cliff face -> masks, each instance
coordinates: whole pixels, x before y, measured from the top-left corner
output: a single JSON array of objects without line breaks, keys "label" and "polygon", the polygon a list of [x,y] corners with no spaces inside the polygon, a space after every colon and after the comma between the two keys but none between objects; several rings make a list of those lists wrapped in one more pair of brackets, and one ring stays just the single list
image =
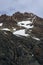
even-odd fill
[{"label": "cliff face", "polygon": [[[11,33],[12,32],[6,31],[0,31],[0,65],[4,65],[2,64],[7,65],[36,65],[37,64],[38,65],[43,64],[43,59],[42,61],[43,53],[41,52],[42,50],[43,52],[42,47],[40,49],[40,47],[39,48],[37,44],[40,42],[36,42],[38,41],[32,39],[31,37],[29,38],[28,38],[21,36],[16,36]],[[38,52],[36,51],[41,50]],[[35,44],[34,45],[34,43],[35,43]],[[40,45],[39,43],[40,46],[42,46]],[[39,52],[40,52],[40,53],[39,54]],[[38,55],[37,56],[37,54],[38,54]],[[39,57],[39,55],[40,55],[40,56]],[[37,59],[36,60],[36,58],[37,58]]]},{"label": "cliff face", "polygon": [[[0,65],[43,65],[43,18],[41,18],[37,16],[32,13],[26,13],[28,12],[23,13],[17,12],[11,16],[7,16],[5,13],[5,15],[1,15],[0,18]],[[15,29],[16,27],[16,32],[18,30],[22,30],[23,32],[22,28],[23,29],[27,30],[24,32],[29,35],[31,36],[24,37],[26,36],[17,35],[19,34],[15,35],[13,33],[14,30],[12,29]],[[6,31],[1,29],[6,28],[10,29],[10,31]],[[23,26],[18,25],[19,22],[25,22],[21,24]],[[28,25],[30,26],[34,26],[31,28],[26,28]],[[25,24],[27,22],[31,22],[33,24]],[[24,24],[27,26],[25,28]],[[23,34],[22,32],[21,34]]]}]

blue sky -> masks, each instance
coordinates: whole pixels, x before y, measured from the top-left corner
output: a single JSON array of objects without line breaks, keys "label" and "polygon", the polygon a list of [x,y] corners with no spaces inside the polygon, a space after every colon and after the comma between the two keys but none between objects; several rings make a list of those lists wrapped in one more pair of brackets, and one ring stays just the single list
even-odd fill
[{"label": "blue sky", "polygon": [[43,0],[0,0],[0,14],[1,14],[5,13],[10,15],[13,14],[13,13],[18,11],[23,12],[31,12],[43,18]]}]

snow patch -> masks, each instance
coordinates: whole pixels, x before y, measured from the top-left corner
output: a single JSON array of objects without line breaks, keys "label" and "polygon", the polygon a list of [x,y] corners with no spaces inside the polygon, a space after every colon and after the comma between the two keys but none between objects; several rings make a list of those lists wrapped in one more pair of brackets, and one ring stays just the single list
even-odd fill
[{"label": "snow patch", "polygon": [[35,37],[31,37],[34,39],[40,41],[40,39]]},{"label": "snow patch", "polygon": [[19,30],[15,32],[12,33],[15,34],[16,36],[16,34],[24,36],[30,36],[27,34],[25,34],[25,29],[21,29],[23,30]]},{"label": "snow patch", "polygon": [[20,21],[22,22],[18,22],[18,26],[21,26],[27,28],[27,29],[32,28],[33,28],[33,25],[30,25],[34,22],[28,21]]},{"label": "snow patch", "polygon": [[4,23],[0,23],[0,26],[4,25],[2,24]]},{"label": "snow patch", "polygon": [[2,28],[4,29],[0,29],[3,30],[10,31],[10,29],[6,28]]},{"label": "snow patch", "polygon": [[13,28],[13,31],[16,31],[16,28]]}]

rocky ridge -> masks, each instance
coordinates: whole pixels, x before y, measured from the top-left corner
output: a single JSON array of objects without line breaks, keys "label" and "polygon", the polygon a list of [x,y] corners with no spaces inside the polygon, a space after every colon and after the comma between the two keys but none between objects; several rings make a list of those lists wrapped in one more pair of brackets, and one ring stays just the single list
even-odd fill
[{"label": "rocky ridge", "polygon": [[[0,58],[1,62],[0,60],[0,65],[37,65],[35,64],[39,65],[43,65],[43,18],[41,18],[37,16],[32,13],[26,13],[28,12],[23,13],[17,12],[11,16],[9,16],[5,14],[6,15],[1,15],[0,18]],[[21,29],[25,29],[25,33],[31,36],[27,36],[27,37],[16,34],[17,35],[13,34],[13,31],[16,32],[14,31],[23,30]],[[26,26],[30,25],[31,27],[33,24],[33,28],[28,28],[28,30],[25,26],[24,28],[24,23],[20,24],[23,26],[19,26],[18,23],[21,22],[24,21],[26,23],[27,21],[30,22],[31,20],[32,24],[25,24],[27,25]],[[6,31],[6,28],[10,29]],[[13,30],[14,29],[15,29],[17,30]]]}]

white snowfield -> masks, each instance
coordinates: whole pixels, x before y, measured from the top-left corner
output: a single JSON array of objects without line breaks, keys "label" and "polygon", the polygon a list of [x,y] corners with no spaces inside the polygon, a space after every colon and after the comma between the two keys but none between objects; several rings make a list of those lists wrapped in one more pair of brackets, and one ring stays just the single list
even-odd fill
[{"label": "white snowfield", "polygon": [[0,26],[4,25],[2,24],[4,23],[0,23]]},{"label": "white snowfield", "polygon": [[24,36],[30,36],[27,34],[25,34],[25,29],[21,29],[23,30],[19,30],[15,32],[12,33],[15,34],[16,36],[16,34]]},{"label": "white snowfield", "polygon": [[20,23],[19,21],[17,25],[23,27],[27,28],[27,29],[35,27],[34,26],[30,24],[34,23],[30,21],[21,21]]}]

